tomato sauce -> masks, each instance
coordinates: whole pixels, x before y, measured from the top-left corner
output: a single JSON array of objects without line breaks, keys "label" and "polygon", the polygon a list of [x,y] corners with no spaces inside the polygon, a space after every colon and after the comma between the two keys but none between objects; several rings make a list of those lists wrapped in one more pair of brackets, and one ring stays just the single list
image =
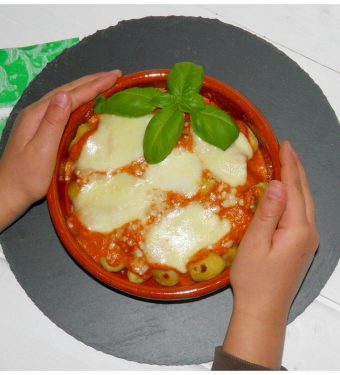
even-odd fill
[{"label": "tomato sauce", "polygon": [[[199,251],[190,259],[189,263],[202,259],[212,251],[219,255],[228,255],[232,247],[239,244],[253,216],[257,203],[263,192],[263,187],[256,184],[269,181],[269,174],[264,157],[259,147],[254,153],[253,158],[247,162],[247,180],[244,185],[234,188],[218,180],[207,170],[203,171],[200,187],[196,194],[189,198],[174,192],[167,192],[163,205],[162,216],[177,207],[184,207],[193,202],[197,202],[210,209],[222,219],[228,219],[232,226],[230,232],[213,245]],[[66,203],[69,208],[68,226],[79,244],[89,256],[99,263],[101,258],[105,256],[107,263],[111,266],[115,266],[123,262],[125,266],[121,274],[126,274],[128,270],[138,274],[138,276],[152,284],[159,285],[153,280],[149,280],[152,276],[152,269],[165,270],[170,270],[171,267],[149,263],[144,254],[144,242],[145,234],[149,227],[159,220],[159,213],[151,214],[144,225],[138,220],[125,224],[109,233],[99,233],[90,231],[78,220],[77,216],[73,211],[71,201],[66,192]],[[76,174],[72,166],[79,156],[83,146],[91,135],[98,128],[99,116],[93,116],[88,122],[93,128],[82,136],[76,144],[71,147],[66,170],[67,179],[66,190],[74,181],[81,186],[87,180]],[[148,167],[147,162],[142,158],[126,166],[112,172],[111,175],[123,172],[142,178]],[[183,132],[176,146],[191,152],[193,151],[193,142],[189,119],[186,116]],[[178,285],[190,285],[195,283],[188,274],[180,274],[180,280]],[[243,121],[237,120],[236,123],[244,135],[249,139],[247,127]],[[234,201],[230,205],[230,199]]]},{"label": "tomato sauce", "polygon": [[191,126],[189,121],[185,121],[184,128],[180,138],[178,142],[177,143],[176,147],[181,148],[187,151],[192,152],[193,152],[193,141],[192,134],[190,130]]}]

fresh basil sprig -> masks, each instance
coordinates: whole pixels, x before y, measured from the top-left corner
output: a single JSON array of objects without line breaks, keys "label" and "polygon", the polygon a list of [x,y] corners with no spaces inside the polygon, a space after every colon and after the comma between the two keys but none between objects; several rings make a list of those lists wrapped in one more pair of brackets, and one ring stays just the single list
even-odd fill
[{"label": "fresh basil sprig", "polygon": [[231,117],[221,110],[211,105],[206,105],[200,93],[203,83],[204,71],[201,66],[188,62],[182,62],[174,65],[167,78],[167,86],[168,92],[164,92],[152,87],[141,88],[136,87],[121,91],[111,96],[107,100],[103,97],[96,98],[94,110],[96,114],[105,113],[128,117],[140,117],[151,113],[158,108],[162,108],[150,121],[146,129],[143,142],[144,158],[150,164],[155,164],[160,162],[168,156],[178,141],[182,132],[184,124],[184,113],[189,113],[193,132],[203,140],[223,150],[227,149],[238,137],[239,129]]}]

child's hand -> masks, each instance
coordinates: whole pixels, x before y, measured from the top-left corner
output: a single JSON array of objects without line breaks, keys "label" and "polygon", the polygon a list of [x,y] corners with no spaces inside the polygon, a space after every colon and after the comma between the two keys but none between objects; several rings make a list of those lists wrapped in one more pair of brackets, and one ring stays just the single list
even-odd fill
[{"label": "child's hand", "polygon": [[3,229],[20,215],[34,202],[44,197],[48,189],[53,173],[60,140],[65,126],[72,111],[81,105],[89,101],[113,85],[121,74],[120,71],[98,73],[83,77],[49,93],[37,102],[29,106],[18,115],[6,148],[0,162],[0,204],[1,208],[0,217],[0,231]]},{"label": "child's hand", "polygon": [[319,236],[314,219],[314,205],[304,170],[297,155],[288,142],[284,142],[281,147],[280,154],[282,182],[276,181],[270,182],[260,202],[253,219],[239,247],[237,255],[231,269],[231,283],[234,295],[233,314],[224,345],[224,350],[230,353],[252,362],[273,368],[279,368],[281,359],[286,321],[291,304],[301,284],[312,261],[319,242]]},{"label": "child's hand", "polygon": [[314,218],[314,206],[305,173],[297,155],[287,141],[281,145],[280,158],[282,167],[281,176],[282,182],[273,181],[268,185],[263,198],[260,202],[253,219],[239,247],[237,256],[231,270],[231,283],[234,293],[235,307],[263,316],[269,314],[286,317],[293,300],[312,261],[319,242],[319,237]]}]

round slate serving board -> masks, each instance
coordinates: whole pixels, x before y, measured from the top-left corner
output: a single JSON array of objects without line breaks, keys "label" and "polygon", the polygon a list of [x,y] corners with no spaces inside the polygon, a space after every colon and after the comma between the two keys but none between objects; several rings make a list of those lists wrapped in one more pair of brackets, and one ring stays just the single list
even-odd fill
[{"label": "round slate serving board", "polygon": [[[3,135],[1,147],[2,152],[15,118],[19,111],[52,89],[86,74],[118,68],[126,74],[147,69],[172,67],[175,62],[190,61],[204,66],[207,74],[227,83],[249,98],[262,112],[272,126],[279,140],[290,139],[300,154],[308,174],[316,203],[317,221],[321,235],[321,244],[313,264],[291,309],[289,321],[294,320],[316,297],[334,270],[340,254],[339,243],[338,216],[340,205],[337,186],[339,182],[340,127],[336,117],[321,90],[299,66],[270,44],[243,30],[216,20],[185,17],[151,17],[143,19],[127,21],[96,33],[69,49],[47,66],[30,85],[12,112]],[[16,278],[33,301],[50,319],[69,334],[98,350],[133,361],[154,364],[173,365],[202,363],[213,360],[214,347],[222,343],[232,308],[232,296],[229,288],[199,300],[173,303],[149,302],[119,293],[99,283],[78,266],[69,256],[56,235],[45,202],[36,205],[25,215],[1,235],[1,242],[7,259]]]}]

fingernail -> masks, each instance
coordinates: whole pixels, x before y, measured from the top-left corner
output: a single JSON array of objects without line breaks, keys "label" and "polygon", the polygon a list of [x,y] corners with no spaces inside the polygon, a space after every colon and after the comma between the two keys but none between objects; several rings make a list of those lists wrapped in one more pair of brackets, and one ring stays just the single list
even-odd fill
[{"label": "fingernail", "polygon": [[292,147],[291,143],[287,141],[287,147],[289,152],[293,157],[296,163],[297,161],[298,163],[299,157],[297,153],[293,147]]},{"label": "fingernail", "polygon": [[101,84],[102,82],[103,84],[108,82],[109,79],[110,83],[113,79],[113,78],[117,79],[117,78],[121,77],[122,73],[118,70],[112,70],[114,71],[106,72],[103,76],[99,76],[96,80]]},{"label": "fingernail", "polygon": [[57,105],[58,106],[63,109],[66,109],[68,105],[68,102],[66,93],[57,93],[53,98],[52,100],[53,104]]},{"label": "fingernail", "polygon": [[114,73],[118,76],[121,77],[122,75],[122,71],[118,69],[114,70],[111,72]]},{"label": "fingernail", "polygon": [[282,196],[283,192],[282,184],[278,181],[272,181],[268,186],[265,191],[265,197],[271,200],[280,200]]}]

